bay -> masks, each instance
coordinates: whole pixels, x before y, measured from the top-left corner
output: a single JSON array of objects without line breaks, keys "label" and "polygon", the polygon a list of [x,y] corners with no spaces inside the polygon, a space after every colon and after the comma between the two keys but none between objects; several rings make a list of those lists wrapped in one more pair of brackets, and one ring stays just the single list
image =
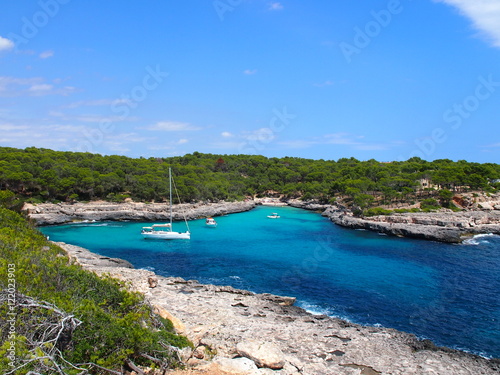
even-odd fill
[{"label": "bay", "polygon": [[[429,338],[437,344],[467,351],[487,357],[500,357],[500,236],[483,235],[458,245],[390,237],[371,232],[345,229],[335,225],[319,214],[295,208],[260,206],[251,211],[217,218],[218,228],[205,227],[204,220],[190,221],[191,240],[162,241],[144,240],[140,234],[141,227],[148,223],[128,222],[80,223],[39,228],[49,239],[81,246],[99,254],[128,260],[137,268],[146,268],[164,276],[177,276],[206,283],[226,285],[259,293],[269,293],[296,297],[298,305],[314,313],[330,315],[365,325],[380,325],[416,334],[419,338]],[[184,231],[183,223],[174,223],[174,230]],[[281,216],[278,220],[266,217],[275,211]]]}]

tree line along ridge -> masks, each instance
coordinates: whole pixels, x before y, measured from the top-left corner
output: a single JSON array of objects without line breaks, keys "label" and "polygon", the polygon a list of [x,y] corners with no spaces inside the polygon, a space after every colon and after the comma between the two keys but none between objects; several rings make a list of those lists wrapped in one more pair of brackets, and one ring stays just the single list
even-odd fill
[{"label": "tree line along ridge", "polygon": [[331,203],[339,199],[364,208],[401,202],[409,203],[426,199],[447,200],[450,192],[454,194],[469,191],[497,192],[500,187],[500,165],[493,163],[480,163],[443,159],[428,161],[415,157],[405,161],[381,162],[374,160],[360,161],[354,158],[343,158],[336,160],[317,160],[294,157],[270,158],[258,155],[219,155],[196,152],[182,156],[159,158],[133,158],[115,155],[105,156],[89,153],[56,151],[32,147],[24,149],[0,147],[0,190],[10,190],[20,197],[33,203],[51,201],[86,201],[100,199],[112,201],[122,201],[127,198],[139,201],[165,201],[168,196],[168,168],[172,167],[180,198],[184,202],[232,200],[268,196],[278,196],[285,199],[317,200],[322,203]]}]

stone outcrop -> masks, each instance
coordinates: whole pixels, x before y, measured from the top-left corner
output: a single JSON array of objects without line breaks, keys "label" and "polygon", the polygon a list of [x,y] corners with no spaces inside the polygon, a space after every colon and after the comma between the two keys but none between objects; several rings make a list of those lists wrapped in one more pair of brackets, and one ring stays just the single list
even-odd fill
[{"label": "stone outcrop", "polygon": [[112,268],[117,267],[130,268],[130,269],[134,268],[132,264],[125,260],[118,258],[112,258],[95,254],[84,248],[68,244],[62,243],[55,243],[62,247],[67,253],[70,259],[75,261],[81,265],[86,268],[99,267]]},{"label": "stone outcrop", "polygon": [[[433,375],[442,374],[465,375],[492,375],[500,373],[500,362],[486,359],[451,349],[437,347],[428,341],[420,341],[413,335],[387,328],[362,326],[322,315],[313,315],[292,304],[293,299],[265,294],[256,294],[226,286],[204,285],[192,280],[161,277],[150,271],[94,265],[83,258],[80,263],[86,268],[100,274],[107,274],[125,281],[135,290],[143,293],[151,304],[163,315],[175,318],[177,329],[187,335],[194,344],[195,348],[181,354],[188,364],[203,374],[278,375],[324,375],[328,374],[345,375],[374,374],[397,375]],[[75,247],[58,243],[76,257],[86,253],[76,251]],[[152,288],[150,282],[152,278],[158,281]]]},{"label": "stone outcrop", "polygon": [[282,369],[284,367],[285,361],[284,355],[280,348],[274,343],[266,341],[247,340],[237,343],[236,349],[239,355],[250,359],[259,367],[268,368],[276,370]]},{"label": "stone outcrop", "polygon": [[[90,203],[76,203],[72,204],[66,203],[53,204],[49,203],[39,204],[26,204],[23,209],[28,215],[32,219],[39,225],[47,225],[62,224],[77,221],[165,221],[169,219],[170,212],[169,205],[165,203],[134,203],[136,202],[124,203],[92,202]],[[187,220],[247,211],[255,207],[254,201],[246,201],[244,202],[231,202],[183,204],[173,206],[173,219],[180,222],[185,216]]]},{"label": "stone outcrop", "polygon": [[458,243],[473,235],[487,233],[500,234],[500,211],[483,210],[479,211],[444,212],[416,213],[399,213],[362,218],[353,216],[350,212],[334,207],[330,207],[322,213],[336,224],[353,229],[364,229],[386,234],[452,243]]},{"label": "stone outcrop", "polygon": [[363,229],[396,236],[423,239],[451,243],[459,243],[473,235],[491,233],[500,235],[500,194],[495,195],[467,193],[455,196],[453,200],[456,206],[464,211],[459,212],[443,209],[439,212],[396,213],[389,215],[383,215],[371,217],[355,217],[349,208],[339,203],[332,205],[322,204],[310,201],[292,200],[288,202],[290,206],[315,211],[320,211],[333,222],[341,226],[353,229]]}]

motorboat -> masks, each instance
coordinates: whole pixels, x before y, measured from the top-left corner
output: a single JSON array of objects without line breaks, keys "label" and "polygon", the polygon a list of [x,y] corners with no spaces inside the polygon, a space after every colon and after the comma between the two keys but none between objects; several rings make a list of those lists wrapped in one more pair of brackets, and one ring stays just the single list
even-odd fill
[{"label": "motorboat", "polygon": [[217,223],[214,218],[210,217],[206,219],[205,224],[207,227],[211,227],[213,228],[217,227]]}]

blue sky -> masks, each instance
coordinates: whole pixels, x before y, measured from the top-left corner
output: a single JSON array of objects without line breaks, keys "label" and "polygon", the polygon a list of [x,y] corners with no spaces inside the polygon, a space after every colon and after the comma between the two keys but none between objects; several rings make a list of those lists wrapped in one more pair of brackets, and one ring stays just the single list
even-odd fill
[{"label": "blue sky", "polygon": [[243,0],[123,1],[70,0],[4,1],[0,16],[0,145],[21,148],[32,146],[71,151],[84,151],[140,157],[181,155],[195,151],[225,154],[259,154],[271,157],[292,156],[319,159],[335,159],[352,156],[361,160],[376,159],[382,161],[405,160],[415,155],[428,160],[445,159],[500,163],[500,0],[386,0],[382,1],[314,0]]}]

